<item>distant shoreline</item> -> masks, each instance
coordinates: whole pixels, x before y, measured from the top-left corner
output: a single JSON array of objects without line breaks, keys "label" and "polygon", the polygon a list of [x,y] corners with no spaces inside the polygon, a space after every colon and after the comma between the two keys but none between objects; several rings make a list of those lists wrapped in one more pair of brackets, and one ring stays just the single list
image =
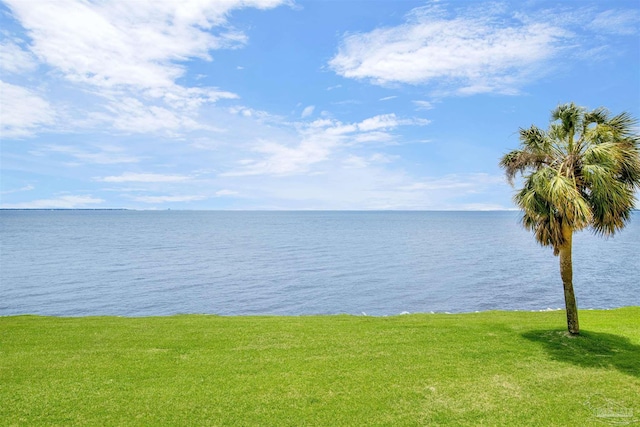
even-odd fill
[{"label": "distant shoreline", "polygon": [[132,209],[120,208],[0,208],[0,211],[128,211]]}]

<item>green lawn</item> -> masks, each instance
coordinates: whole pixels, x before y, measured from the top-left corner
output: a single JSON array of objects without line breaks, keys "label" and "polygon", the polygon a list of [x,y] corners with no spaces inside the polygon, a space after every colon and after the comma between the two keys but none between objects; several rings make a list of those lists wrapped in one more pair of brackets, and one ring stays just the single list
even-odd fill
[{"label": "green lawn", "polygon": [[378,425],[394,426],[457,425],[601,425],[618,421],[640,421],[640,306],[606,311],[580,311],[583,334],[579,337],[566,336],[564,312],[494,312],[454,315],[407,315],[383,318],[344,316],[261,317],[226,317],[193,315],[147,318],[88,317],[68,318],[26,316],[0,317],[0,425],[142,425],[351,426]]}]

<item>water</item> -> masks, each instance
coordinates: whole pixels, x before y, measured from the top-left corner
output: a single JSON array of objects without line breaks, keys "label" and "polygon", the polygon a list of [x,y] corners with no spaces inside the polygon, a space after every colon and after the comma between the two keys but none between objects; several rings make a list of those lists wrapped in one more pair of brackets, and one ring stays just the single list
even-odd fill
[{"label": "water", "polygon": [[[184,313],[207,313],[225,315],[275,314],[290,315],[351,313],[355,314],[392,315],[404,312],[462,312],[496,309],[539,310],[564,307],[557,259],[549,248],[538,247],[531,234],[520,227],[518,212],[280,212],[94,211],[0,211],[1,236],[0,315],[31,314],[66,316],[95,315],[145,316]],[[598,238],[585,231],[574,238],[574,279],[579,308],[607,308],[640,304],[640,218],[637,212],[625,230],[611,239]]]}]

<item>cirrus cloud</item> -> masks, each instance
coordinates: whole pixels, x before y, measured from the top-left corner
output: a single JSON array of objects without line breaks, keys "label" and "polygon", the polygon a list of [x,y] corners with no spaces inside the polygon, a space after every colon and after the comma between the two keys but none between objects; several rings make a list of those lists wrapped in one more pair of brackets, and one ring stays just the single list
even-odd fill
[{"label": "cirrus cloud", "polygon": [[37,68],[37,64],[34,58],[29,52],[24,50],[17,44],[10,40],[0,41],[0,69],[10,73],[16,73],[29,72],[34,70]]},{"label": "cirrus cloud", "polygon": [[[186,87],[180,79],[187,75],[189,61],[196,59],[212,61],[211,50],[242,48],[247,42],[247,35],[232,27],[227,18],[232,11],[243,8],[269,9],[282,4],[285,0],[236,0],[222,1],[210,0],[158,1],[152,0],[88,2],[79,0],[34,1],[5,0],[12,17],[24,28],[29,51],[12,41],[0,41],[1,68],[11,73],[34,71],[42,63],[51,68],[50,78],[58,80],[56,86],[62,85],[86,100],[74,113],[77,117],[72,120],[59,114],[59,127],[89,123],[95,125],[109,124],[113,130],[140,133],[154,132],[174,135],[205,128],[198,120],[199,107],[224,99],[238,98],[237,94],[214,87]],[[30,135],[38,127],[33,125],[15,126],[10,123],[4,131],[7,137]],[[10,102],[14,96],[5,96]]]},{"label": "cirrus cloud", "polygon": [[525,22],[512,19],[509,25],[504,25],[509,19],[493,9],[480,13],[476,12],[449,16],[436,6],[416,9],[410,14],[406,23],[395,27],[379,28],[367,33],[352,33],[344,37],[337,53],[329,62],[330,67],[338,74],[348,78],[366,79],[375,84],[384,85],[392,83],[421,84],[434,83],[458,94],[489,93],[517,93],[522,81],[541,70],[541,65],[561,52],[565,41],[573,37],[570,32],[558,26],[542,22]]},{"label": "cirrus cloud", "polygon": [[423,126],[429,124],[430,120],[417,118],[405,119],[399,118],[393,113],[374,116],[355,123],[345,123],[332,119],[318,119],[309,123],[297,123],[297,134],[291,144],[264,139],[257,140],[252,152],[258,153],[260,158],[245,158],[239,161],[240,168],[219,174],[223,177],[258,175],[270,175],[281,176],[308,173],[313,166],[328,159],[335,153],[346,148],[361,144],[388,143],[393,141],[394,136],[391,132],[400,126]]},{"label": "cirrus cloud", "polygon": [[32,51],[43,61],[61,71],[69,80],[101,87],[110,87],[122,85],[148,89],[174,87],[176,79],[184,73],[185,68],[177,63],[191,58],[211,59],[209,51],[213,49],[241,47],[246,41],[246,35],[227,26],[226,16],[234,9],[249,7],[267,9],[281,4],[281,0],[248,0],[214,1],[187,0],[178,2],[170,1],[140,0],[134,1],[86,2],[73,0],[47,1],[33,1],[7,0],[8,5],[32,38]]},{"label": "cirrus cloud", "polygon": [[0,92],[2,100],[2,113],[0,116],[0,135],[4,138],[17,138],[30,136],[43,126],[51,124],[55,118],[55,113],[51,105],[37,93],[32,90],[19,86],[0,81]]},{"label": "cirrus cloud", "polygon": [[191,180],[191,177],[182,175],[159,174],[153,173],[135,173],[127,172],[117,176],[110,176],[99,178],[95,178],[96,181],[112,183],[168,183],[185,182]]}]

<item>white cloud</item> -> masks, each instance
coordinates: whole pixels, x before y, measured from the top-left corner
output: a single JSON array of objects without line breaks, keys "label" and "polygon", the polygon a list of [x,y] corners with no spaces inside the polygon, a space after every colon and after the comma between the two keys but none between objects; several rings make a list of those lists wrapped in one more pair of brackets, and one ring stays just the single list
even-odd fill
[{"label": "white cloud", "polygon": [[52,199],[40,199],[29,202],[7,205],[3,205],[3,208],[18,209],[68,209],[83,208],[92,205],[100,204],[106,202],[102,199],[89,196],[65,195],[60,197]]},{"label": "white cloud", "polygon": [[50,145],[39,151],[44,152],[50,152],[64,154],[72,157],[84,163],[101,164],[139,163],[140,158],[133,156],[124,154],[122,148],[107,145],[91,152],[73,146],[59,145]]},{"label": "white cloud", "polygon": [[414,182],[408,185],[401,186],[397,188],[399,191],[410,192],[421,192],[426,191],[430,192],[437,191],[455,191],[459,193],[464,192],[476,192],[481,188],[498,184],[504,184],[504,178],[502,175],[498,176],[492,176],[485,173],[475,173],[473,174],[453,174],[438,178]]},{"label": "white cloud", "polygon": [[216,191],[215,195],[219,197],[230,196],[236,195],[239,193],[236,191],[225,189],[217,191]]},{"label": "white cloud", "polygon": [[[221,93],[207,93],[194,88],[181,88],[182,90],[166,92],[163,100],[158,100],[119,93],[106,96],[108,101],[103,106],[103,111],[95,111],[88,114],[89,124],[106,124],[117,130],[132,133],[160,134],[172,136],[182,135],[186,132],[199,130],[218,131],[220,130],[201,121],[199,108],[203,103],[211,101],[216,96],[220,96],[232,98],[231,94]],[[178,92],[186,95],[177,97]]]},{"label": "white cloud", "polygon": [[374,117],[363,120],[362,122],[358,124],[358,129],[365,132],[370,131],[382,129],[391,129],[397,127],[399,123],[397,119],[395,114],[391,114],[379,115]]},{"label": "white cloud", "polygon": [[221,99],[237,99],[239,95],[229,92],[219,90],[215,88],[203,88],[193,87],[187,88],[180,86],[175,86],[169,89],[157,90],[152,90],[147,93],[162,98],[170,107],[188,110],[195,110],[205,103],[214,103]]},{"label": "white cloud", "polygon": [[342,161],[343,166],[347,168],[364,168],[368,166],[369,164],[365,158],[359,156],[351,155]]},{"label": "white cloud", "polygon": [[399,156],[392,155],[381,153],[375,153],[370,156],[369,161],[375,163],[390,163],[399,158]]},{"label": "white cloud", "polygon": [[512,208],[506,208],[502,205],[497,204],[493,203],[469,203],[467,204],[462,204],[459,208],[460,210],[477,211],[485,211],[506,210],[517,210]]},{"label": "white cloud", "polygon": [[4,138],[16,138],[30,136],[43,126],[51,124],[54,120],[55,116],[54,112],[50,104],[33,91],[25,88],[0,81],[0,97],[2,100],[2,113],[0,116],[0,135]]},{"label": "white cloud", "polygon": [[589,27],[597,31],[614,34],[625,35],[632,35],[637,34],[640,30],[640,12],[637,10],[607,10],[596,15],[594,19],[589,23]]},{"label": "white cloud", "polygon": [[191,180],[192,178],[188,176],[182,175],[159,174],[151,173],[135,173],[127,172],[117,176],[110,176],[99,178],[95,178],[95,181],[115,183],[128,183],[132,182],[143,183],[168,183],[185,182]]},{"label": "white cloud", "polygon": [[203,200],[207,199],[207,196],[191,195],[181,195],[177,196],[143,196],[133,197],[133,200],[139,202],[152,204],[167,203],[187,202]]},{"label": "white cloud", "polygon": [[383,154],[379,153],[375,153],[367,157],[353,155],[349,155],[344,159],[342,161],[342,165],[347,168],[365,168],[370,166],[374,164],[378,164],[389,163],[393,161],[393,157]]},{"label": "white cloud", "polygon": [[330,67],[338,74],[348,78],[367,79],[376,84],[383,85],[395,82],[411,84],[425,84],[434,83],[462,94],[469,94],[486,92],[515,93],[523,82],[541,70],[541,66],[562,51],[564,41],[570,37],[570,33],[559,27],[542,22],[532,23],[515,22],[505,25],[505,19],[492,10],[481,13],[474,9],[472,13],[449,17],[438,7],[417,8],[408,18],[408,22],[400,26],[376,29],[368,33],[349,34],[344,37],[337,53],[329,62]]},{"label": "white cloud", "polygon": [[308,123],[297,123],[297,133],[290,143],[285,142],[261,139],[256,142],[252,151],[261,154],[259,158],[244,158],[238,162],[239,168],[221,174],[221,177],[259,175],[271,175],[282,176],[309,173],[313,166],[329,159],[334,153],[357,144],[368,143],[386,143],[393,141],[394,137],[390,132],[399,126],[408,125],[420,126],[428,124],[428,120],[420,119],[398,119],[395,114],[384,114],[365,119],[357,123],[343,123],[336,120],[324,118]]},{"label": "white cloud", "polygon": [[20,73],[34,71],[37,67],[37,63],[34,58],[29,52],[24,50],[17,44],[9,40],[4,40],[0,42],[0,69],[1,69],[10,73]]},{"label": "white cloud", "polygon": [[[184,203],[207,200],[212,197],[226,197],[239,194],[235,191],[225,189],[217,191],[213,195],[199,194],[190,194],[188,188],[178,189],[173,194],[151,195],[126,195],[124,196],[136,202],[147,204],[180,203]],[[158,178],[140,177],[138,178],[145,181],[138,180],[135,182],[167,182],[169,181],[149,180],[146,179],[154,179]],[[171,182],[184,182],[180,180],[175,181],[170,179],[170,177],[165,177]],[[134,191],[148,191],[148,189],[135,189]]]},{"label": "white cloud", "polygon": [[379,101],[384,101],[391,100],[397,98],[397,96],[388,96],[386,97],[380,98]]},{"label": "white cloud", "polygon": [[301,114],[301,118],[305,118],[313,114],[315,107],[316,106],[311,105],[306,107],[305,107]]},{"label": "white cloud", "polygon": [[235,115],[239,115],[243,117],[256,119],[260,121],[279,121],[282,119],[280,117],[271,114],[265,111],[253,109],[245,106],[239,105],[228,108],[228,112]]},{"label": "white cloud", "polygon": [[264,157],[258,160],[250,159],[243,159],[240,163],[243,167],[237,170],[224,173],[220,176],[234,176],[257,175],[265,174],[272,175],[288,175],[306,172],[311,165],[323,161],[329,156],[333,142],[328,140],[325,142],[306,140],[296,146],[288,147],[282,144],[270,141],[261,141],[254,149],[255,152],[261,153]]},{"label": "white cloud", "polygon": [[[265,9],[283,4],[285,0],[203,0],[167,1],[145,0],[117,0],[106,2],[88,2],[80,0],[34,1],[6,0],[11,12],[28,33],[32,55],[12,42],[3,42],[0,51],[3,67],[13,72],[35,70],[34,57],[54,70],[50,75],[56,78],[61,77],[73,88],[104,98],[106,102],[102,109],[94,102],[85,104],[94,110],[84,112],[90,120],[69,120],[66,116],[64,126],[92,123],[111,124],[114,129],[130,132],[151,132],[178,135],[185,131],[204,129],[199,123],[198,110],[203,104],[238,98],[236,94],[213,87],[186,87],[177,81],[186,73],[185,61],[195,58],[211,61],[210,51],[218,49],[234,49],[245,45],[248,37],[228,24],[227,16],[235,9],[251,7]],[[7,136],[25,136],[36,130],[37,126],[13,126]]]},{"label": "white cloud", "polygon": [[414,100],[413,103],[418,109],[423,110],[429,110],[434,108],[433,103],[429,102],[430,101],[418,100]]},{"label": "white cloud", "polygon": [[[492,176],[484,173],[440,176],[420,179],[411,176],[399,169],[384,167],[380,164],[390,160],[383,155],[381,159],[373,155],[361,155],[348,154],[333,157],[323,164],[322,173],[309,173],[292,176],[272,176],[266,175],[237,177],[232,180],[234,187],[241,191],[245,199],[250,201],[250,206],[261,209],[409,209],[479,209],[488,207],[480,204],[496,188],[500,186],[508,188],[502,176]],[[491,208],[498,209],[503,207],[493,204]]]},{"label": "white cloud", "polygon": [[394,135],[388,132],[382,131],[374,131],[354,135],[351,141],[356,144],[369,143],[389,143],[393,141],[395,137]]},{"label": "white cloud", "polygon": [[114,127],[121,130],[142,133],[152,133],[160,131],[176,132],[185,127],[197,127],[197,123],[192,119],[162,106],[150,105],[146,104],[135,98],[128,97],[109,104],[107,108],[113,115],[106,116],[107,120],[111,120]]},{"label": "white cloud", "polygon": [[103,87],[126,85],[142,88],[172,88],[177,78],[184,74],[184,68],[176,62],[190,58],[210,59],[209,50],[238,47],[246,43],[246,35],[229,28],[226,18],[231,10],[244,7],[272,8],[283,2],[275,0],[250,0],[210,1],[192,0],[176,2],[172,1],[138,0],[134,2],[125,0],[94,3],[73,0],[49,1],[33,1],[7,0],[11,10],[29,32],[33,42],[33,51],[45,62],[59,69],[71,80]]},{"label": "white cloud", "polygon": [[21,192],[30,191],[35,189],[35,187],[31,185],[28,185],[20,188],[2,191],[1,190],[0,194],[5,195],[17,193]]}]

